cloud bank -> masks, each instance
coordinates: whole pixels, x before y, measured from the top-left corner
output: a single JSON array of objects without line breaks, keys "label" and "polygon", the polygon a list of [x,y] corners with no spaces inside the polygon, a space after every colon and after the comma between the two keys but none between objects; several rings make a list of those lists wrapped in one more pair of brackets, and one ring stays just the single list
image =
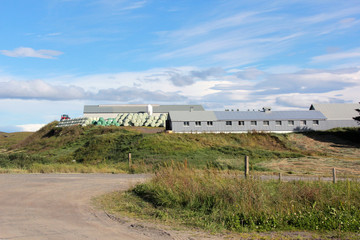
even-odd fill
[{"label": "cloud bank", "polygon": [[0,81],[0,99],[7,99],[63,101],[78,100],[97,102],[136,103],[164,103],[168,104],[187,103],[197,103],[220,108],[227,106],[244,109],[268,105],[280,108],[304,108],[315,102],[359,102],[360,78],[360,68],[351,68],[332,70],[321,70],[307,69],[291,73],[271,73],[255,68],[227,71],[221,68],[212,68],[202,69],[187,67],[182,68],[160,69],[154,69],[142,72],[123,73],[67,77],[69,84],[60,83],[56,84],[57,79],[35,80],[26,81],[14,80]]}]

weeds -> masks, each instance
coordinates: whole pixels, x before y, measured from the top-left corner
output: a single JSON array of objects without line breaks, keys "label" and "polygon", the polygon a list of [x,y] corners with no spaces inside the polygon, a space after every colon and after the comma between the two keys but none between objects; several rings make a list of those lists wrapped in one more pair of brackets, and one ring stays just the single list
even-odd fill
[{"label": "weeds", "polygon": [[231,175],[213,170],[200,171],[198,170],[169,168],[158,172],[152,181],[138,185],[125,195],[127,206],[122,205],[121,197],[116,200],[118,205],[117,210],[134,211],[141,210],[136,214],[142,214],[146,213],[154,218],[168,221],[172,219],[191,225],[213,230],[219,230],[224,229],[241,232],[248,231],[299,230],[327,230],[345,232],[360,232],[360,184],[356,182],[341,182],[334,184],[323,182],[287,182],[247,180],[235,175]]}]

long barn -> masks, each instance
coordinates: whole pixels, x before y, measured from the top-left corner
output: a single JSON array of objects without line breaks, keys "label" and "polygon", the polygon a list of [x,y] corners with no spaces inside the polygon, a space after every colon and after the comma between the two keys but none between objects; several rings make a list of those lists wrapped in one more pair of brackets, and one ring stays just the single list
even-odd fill
[{"label": "long barn", "polygon": [[251,131],[278,132],[295,132],[319,130],[327,130],[338,127],[359,127],[358,123],[352,118],[358,115],[356,109],[360,108],[360,104],[313,104],[308,111],[273,111],[269,108],[263,108],[262,111],[219,111],[187,112],[171,111],[168,118],[169,122],[169,130],[180,133],[200,133],[211,132],[218,133],[222,132],[227,133],[241,133]]},{"label": "long barn", "polygon": [[[355,110],[360,108],[360,104],[334,103],[336,104],[312,104],[308,111],[272,111],[271,108],[264,108],[260,111],[205,111],[201,105],[147,105],[143,104],[139,105],[85,105],[83,118],[67,120],[58,125],[65,126],[77,124],[87,125],[97,121],[101,118],[105,125],[110,124],[118,126],[133,126],[164,127],[168,130],[177,133],[241,133],[251,131],[278,132],[295,132],[319,130],[326,130],[339,127],[359,127],[359,123],[352,118],[360,114]],[[77,120],[82,121],[79,124]]]}]

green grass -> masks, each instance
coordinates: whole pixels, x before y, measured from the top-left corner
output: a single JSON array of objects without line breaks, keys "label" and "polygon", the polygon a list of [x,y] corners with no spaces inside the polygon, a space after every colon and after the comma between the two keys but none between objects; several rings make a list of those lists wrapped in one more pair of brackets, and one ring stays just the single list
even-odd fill
[{"label": "green grass", "polygon": [[[290,134],[276,134],[256,132],[251,132],[244,134],[180,134],[154,133],[143,133],[137,128],[90,126],[84,127],[78,126],[55,128],[58,122],[54,121],[21,141],[21,137],[16,141],[9,142],[3,141],[3,154],[0,158],[0,167],[9,168],[30,169],[33,163],[37,163],[44,167],[44,172],[48,165],[57,164],[70,165],[74,162],[88,166],[119,166],[120,171],[135,172],[152,172],[162,167],[187,161],[188,167],[201,169],[206,168],[214,168],[226,170],[243,170],[242,162],[245,155],[250,156],[250,170],[261,171],[269,171],[263,164],[277,159],[300,158],[306,156],[320,155],[324,153],[313,151],[309,152],[296,145],[289,138]],[[127,167],[128,152],[132,152],[132,168]],[[340,130],[350,135],[357,134],[357,129]],[[320,132],[322,138],[335,133],[333,132]],[[309,133],[314,137],[318,133]]]},{"label": "green grass", "polygon": [[[120,166],[121,170],[130,172],[153,171],[163,166],[167,166],[176,163],[181,163],[186,160],[189,166],[195,168],[214,167],[224,169],[243,169],[241,162],[245,155],[251,156],[253,170],[268,170],[257,164],[268,159],[299,157],[303,156],[302,152],[290,144],[285,135],[280,135],[260,133],[236,134],[192,134],[142,133],[128,128],[92,126],[85,127],[77,126],[62,128],[56,128],[56,121],[45,126],[37,132],[23,140],[9,147],[8,160],[4,160],[6,156],[2,156],[3,160],[0,159],[0,167],[7,168],[13,168],[30,169],[33,163],[40,163],[45,169],[45,165],[60,164],[70,165],[74,162],[90,166],[98,166],[113,165]],[[132,152],[132,168],[127,167],[128,152]]]},{"label": "green grass", "polygon": [[8,133],[0,132],[0,149],[6,149],[15,144],[22,141],[29,136],[33,134],[34,133],[28,132],[20,132]]},{"label": "green grass", "polygon": [[126,193],[113,193],[106,196],[100,201],[107,211],[114,213],[127,213],[133,216],[139,216],[170,223],[178,223],[188,226],[201,228],[213,231],[219,231],[228,230],[238,232],[291,230],[353,232],[360,233],[360,183],[353,181],[339,182],[335,184],[324,182],[305,182],[301,181],[291,182],[261,181],[250,179],[246,180],[232,174],[228,175],[223,172],[210,170],[206,171],[192,170],[184,168],[170,168],[157,172],[155,177],[149,182],[138,185]]},{"label": "green grass", "polygon": [[[114,132],[109,134],[95,136],[87,140],[82,147],[78,148],[74,153],[74,159],[80,162],[96,163],[103,162],[119,162],[126,161],[128,152],[132,153],[133,163],[144,163],[155,167],[165,164],[169,165],[172,162],[182,162],[186,159],[189,165],[196,168],[202,168],[207,166],[209,161],[220,166],[224,169],[239,169],[239,159],[241,159],[246,155],[250,156],[255,164],[264,160],[285,157],[299,157],[303,156],[299,151],[285,147],[283,143],[276,137],[269,134],[253,133],[238,135],[240,134],[205,134],[201,135],[187,134],[168,134],[164,133],[152,134],[142,134],[131,132]],[[225,159],[227,164],[220,163]]]}]

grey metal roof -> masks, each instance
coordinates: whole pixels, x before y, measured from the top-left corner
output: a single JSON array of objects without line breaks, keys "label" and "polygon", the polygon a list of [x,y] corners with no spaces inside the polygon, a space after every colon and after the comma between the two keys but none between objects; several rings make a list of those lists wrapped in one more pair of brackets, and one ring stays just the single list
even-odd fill
[{"label": "grey metal roof", "polygon": [[147,107],[146,105],[142,106],[138,105],[133,106],[111,105],[85,105],[84,108],[84,113],[130,113],[145,112],[147,111]]},{"label": "grey metal roof", "polygon": [[169,114],[171,121],[216,121],[217,119],[213,111],[191,111],[193,112],[187,111],[170,111]]},{"label": "grey metal roof", "polygon": [[[84,113],[130,113],[147,112],[147,106],[149,105],[85,105],[84,108]],[[204,111],[204,108],[200,105],[152,105],[153,107],[153,112],[156,113],[166,113],[172,111],[190,111],[191,108],[193,108],[193,111]]]},{"label": "grey metal roof", "polygon": [[158,106],[154,106],[153,108],[154,112],[162,112],[179,111],[190,111],[191,107],[193,110],[194,111],[204,111],[204,108],[200,105],[160,105]]},{"label": "grey metal roof", "polygon": [[218,120],[224,120],[222,121],[229,120],[313,120],[311,119],[322,120],[327,118],[320,112],[318,111],[271,111],[267,112],[255,111],[215,111],[214,113]]},{"label": "grey metal roof", "polygon": [[354,109],[358,109],[360,108],[360,104],[339,103],[331,103],[327,104],[312,104],[310,108],[310,110],[316,110],[321,112],[326,116],[328,120],[352,120],[353,118],[354,117],[359,115],[357,111]]}]

